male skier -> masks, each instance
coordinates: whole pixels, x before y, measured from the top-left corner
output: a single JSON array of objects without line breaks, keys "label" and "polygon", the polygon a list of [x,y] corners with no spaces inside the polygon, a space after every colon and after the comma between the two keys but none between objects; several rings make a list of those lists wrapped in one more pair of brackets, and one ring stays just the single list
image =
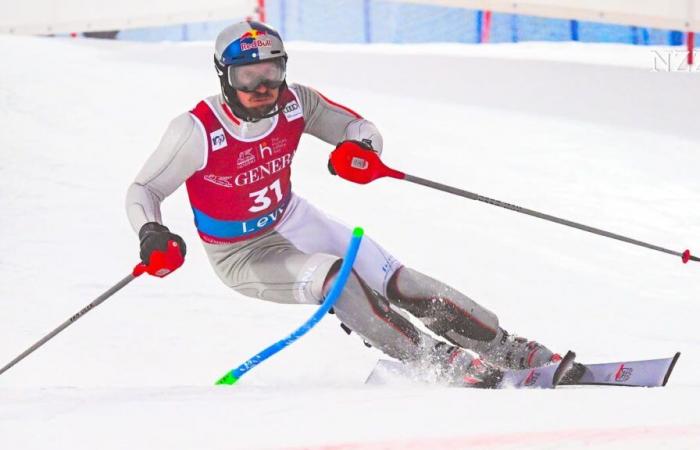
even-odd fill
[{"label": "male skier", "polygon": [[[334,146],[352,146],[382,154],[382,137],[373,123],[306,86],[286,83],[287,54],[277,31],[259,22],[242,22],[225,28],[216,38],[214,59],[222,91],[199,102],[193,109],[174,118],[161,141],[128,190],[126,207],[131,226],[139,234],[141,260],[149,265],[152,255],[166,251],[169,241],[183,258],[186,250],[183,240],[162,224],[159,204],[182,184],[186,185],[197,228],[212,267],[224,283],[242,295],[280,303],[320,304],[336,276],[351,231],[292,192],[290,179],[291,165],[302,133],[309,133]],[[458,291],[403,264],[371,239],[365,236],[349,280],[334,309],[345,331],[354,331],[368,343],[395,358],[438,375],[438,380],[457,385],[495,386],[502,368],[535,368],[561,359],[541,344],[512,336],[500,327],[496,315]],[[406,311],[422,321],[427,328],[448,342],[441,341],[417,328],[407,319]]]}]

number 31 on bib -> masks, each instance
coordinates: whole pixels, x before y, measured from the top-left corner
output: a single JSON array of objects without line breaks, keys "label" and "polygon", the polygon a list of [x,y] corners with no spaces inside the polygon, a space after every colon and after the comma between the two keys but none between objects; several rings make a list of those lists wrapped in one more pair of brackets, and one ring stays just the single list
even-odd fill
[{"label": "number 31 on bib", "polygon": [[249,196],[254,199],[254,204],[247,210],[253,213],[263,211],[269,208],[272,202],[272,201],[268,195],[269,191],[273,191],[276,198],[276,202],[279,203],[282,199],[282,193],[279,178],[269,186],[257,191],[250,193]]}]

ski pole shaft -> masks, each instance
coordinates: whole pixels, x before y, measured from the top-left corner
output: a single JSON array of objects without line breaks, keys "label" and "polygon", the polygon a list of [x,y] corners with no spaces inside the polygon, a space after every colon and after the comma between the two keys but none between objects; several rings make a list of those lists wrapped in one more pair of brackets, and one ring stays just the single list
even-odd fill
[{"label": "ski pole shaft", "polygon": [[138,275],[130,274],[78,312],[72,316],[58,327],[45,336],[6,365],[0,371],[0,375],[2,374],[39,348],[62,331],[94,308],[99,305],[110,297],[115,293],[135,279]]},{"label": "ski pole shaft", "polygon": [[383,163],[377,153],[365,149],[352,142],[346,142],[339,145],[331,154],[330,161],[335,173],[350,181],[361,184],[365,184],[380,178],[389,177],[407,181],[470,199],[486,203],[563,225],[657,251],[681,257],[683,262],[694,261],[700,261],[698,257],[691,255],[689,250],[679,252],[614,233],[522,207],[486,197],[481,195],[415,176],[390,168]]},{"label": "ski pole shaft", "polygon": [[466,198],[486,203],[556,223],[632,244],[665,253],[681,257],[684,263],[689,260],[700,261],[700,258],[690,255],[689,249],[683,252],[679,252],[631,238],[604,230],[575,222],[526,208],[487,197],[447,185],[407,174],[402,178],[407,181]]}]

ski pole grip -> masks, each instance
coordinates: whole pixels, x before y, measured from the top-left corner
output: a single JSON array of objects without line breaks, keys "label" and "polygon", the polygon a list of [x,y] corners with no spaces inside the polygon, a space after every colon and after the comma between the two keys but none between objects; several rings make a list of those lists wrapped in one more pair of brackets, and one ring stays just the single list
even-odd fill
[{"label": "ski pole grip", "polygon": [[138,277],[147,271],[147,267],[144,263],[140,263],[136,265],[132,271],[132,275],[135,277]]},{"label": "ski pole grip", "polygon": [[331,153],[330,160],[330,164],[337,175],[344,179],[360,184],[366,184],[378,178],[385,177],[391,177],[401,179],[405,178],[405,174],[390,168],[383,163],[376,152],[367,149],[352,141],[347,141],[342,143]]},{"label": "ski pole grip", "polygon": [[137,277],[145,273],[161,278],[166,276],[181,266],[184,262],[184,258],[177,242],[170,240],[167,245],[167,251],[156,250],[151,253],[149,264],[140,263],[135,266],[132,272],[133,277]]}]

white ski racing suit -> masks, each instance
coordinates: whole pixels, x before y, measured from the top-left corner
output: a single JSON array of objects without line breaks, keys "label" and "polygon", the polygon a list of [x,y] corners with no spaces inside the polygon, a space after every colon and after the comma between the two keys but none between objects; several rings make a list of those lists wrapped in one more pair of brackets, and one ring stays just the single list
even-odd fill
[{"label": "white ski racing suit", "polygon": [[[196,224],[211,264],[222,281],[240,294],[274,302],[319,304],[328,292],[351,234],[347,226],[329,217],[291,191],[289,169],[301,132],[311,134],[332,145],[348,140],[363,141],[381,154],[382,137],[373,123],[305,86],[293,84],[281,92],[288,101],[276,116],[255,122],[243,122],[232,114],[220,95],[208,97],[190,112],[182,114],[171,122],[158,147],[145,164],[128,190],[126,208],[130,223],[136,232],[147,222],[162,222],[159,204],[182,184],[187,184]],[[458,373],[468,370],[474,356],[462,349],[472,350],[488,361],[501,367],[520,368],[540,366],[550,361],[552,353],[541,345],[512,337],[500,327],[496,315],[453,288],[405,266],[367,235],[363,240],[352,274],[334,310],[346,330],[355,331],[366,342],[395,358],[437,368],[443,372]],[[419,319],[432,331],[450,342],[446,344],[413,325],[407,317],[407,312]]]}]

